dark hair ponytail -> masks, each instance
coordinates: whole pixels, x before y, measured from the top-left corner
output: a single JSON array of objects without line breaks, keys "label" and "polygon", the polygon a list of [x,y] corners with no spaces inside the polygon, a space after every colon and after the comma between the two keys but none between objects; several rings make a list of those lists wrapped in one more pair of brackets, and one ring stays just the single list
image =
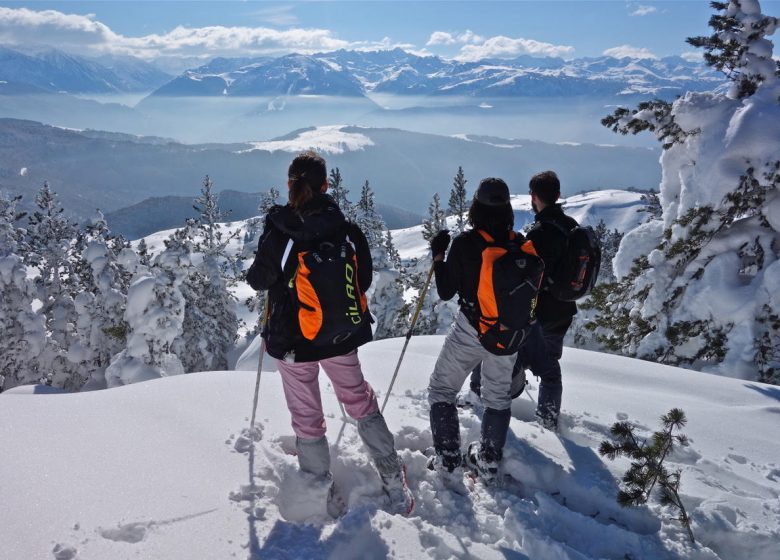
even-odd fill
[{"label": "dark hair ponytail", "polygon": [[288,179],[291,183],[288,196],[289,205],[298,212],[313,198],[315,193],[320,191],[321,186],[325,183],[327,176],[326,164],[324,159],[313,151],[306,151],[295,157],[288,168]]}]

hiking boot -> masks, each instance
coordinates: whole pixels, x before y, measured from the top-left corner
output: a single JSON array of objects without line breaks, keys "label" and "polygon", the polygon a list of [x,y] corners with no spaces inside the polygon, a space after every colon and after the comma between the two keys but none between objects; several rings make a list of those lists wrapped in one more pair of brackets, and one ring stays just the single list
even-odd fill
[{"label": "hiking boot", "polygon": [[428,458],[427,468],[436,474],[444,487],[459,494],[466,495],[468,491],[464,483],[463,476],[462,457],[459,457],[457,465],[445,465],[442,455],[436,454]]},{"label": "hiking boot", "polygon": [[551,412],[543,414],[538,411],[536,413],[537,422],[544,428],[551,431],[556,432],[558,431],[558,415]]},{"label": "hiking boot", "polygon": [[493,484],[497,481],[499,472],[499,461],[487,459],[482,451],[482,446],[480,442],[473,442],[469,444],[465,458],[466,466],[470,469],[486,484]]},{"label": "hiking boot", "polygon": [[380,473],[380,477],[382,482],[383,490],[389,499],[388,512],[408,516],[411,514],[414,508],[414,498],[408,487],[406,473],[406,466],[399,461],[397,469]]}]

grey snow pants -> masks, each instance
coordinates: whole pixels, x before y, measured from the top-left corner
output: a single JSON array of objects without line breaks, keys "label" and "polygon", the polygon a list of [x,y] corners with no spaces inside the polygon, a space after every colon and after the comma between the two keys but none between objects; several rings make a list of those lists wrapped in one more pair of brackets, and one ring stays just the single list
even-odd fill
[{"label": "grey snow pants", "polygon": [[458,395],[466,379],[477,364],[482,363],[482,382],[481,397],[485,407],[500,410],[510,409],[511,404],[510,389],[516,354],[501,356],[490,353],[482,346],[477,337],[477,333],[463,313],[459,314],[446,337],[429,382],[428,395],[429,404],[444,403],[455,404]]}]

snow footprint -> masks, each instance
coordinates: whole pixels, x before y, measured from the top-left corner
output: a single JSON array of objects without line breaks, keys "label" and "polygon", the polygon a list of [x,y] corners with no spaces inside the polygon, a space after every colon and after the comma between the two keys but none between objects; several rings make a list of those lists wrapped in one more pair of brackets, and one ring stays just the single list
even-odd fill
[{"label": "snow footprint", "polygon": [[78,550],[74,547],[61,543],[57,543],[54,547],[52,551],[55,560],[77,560]]}]

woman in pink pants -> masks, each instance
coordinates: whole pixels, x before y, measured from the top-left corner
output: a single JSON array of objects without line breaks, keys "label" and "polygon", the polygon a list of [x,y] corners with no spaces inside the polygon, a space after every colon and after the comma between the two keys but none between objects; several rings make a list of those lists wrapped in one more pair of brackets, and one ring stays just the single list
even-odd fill
[{"label": "woman in pink pants", "polygon": [[[325,193],[328,187],[325,161],[314,152],[305,152],[294,158],[288,169],[289,204],[269,209],[254,261],[247,274],[247,281],[256,290],[268,290],[269,320],[263,332],[267,352],[277,360],[288,408],[291,414],[300,469],[330,479],[330,456],[318,379],[320,365],[331,381],[337,396],[349,415],[357,421],[358,431],[373,460],[390,501],[391,511],[408,515],[413,507],[413,499],[406,485],[405,470],[395,450],[393,438],[379,409],[374,391],[363,376],[356,348],[372,339],[369,315],[364,294],[372,280],[372,262],[367,240],[358,226],[346,220],[332,197]],[[332,514],[343,513],[330,501],[336,488],[332,484],[328,507]]]}]

